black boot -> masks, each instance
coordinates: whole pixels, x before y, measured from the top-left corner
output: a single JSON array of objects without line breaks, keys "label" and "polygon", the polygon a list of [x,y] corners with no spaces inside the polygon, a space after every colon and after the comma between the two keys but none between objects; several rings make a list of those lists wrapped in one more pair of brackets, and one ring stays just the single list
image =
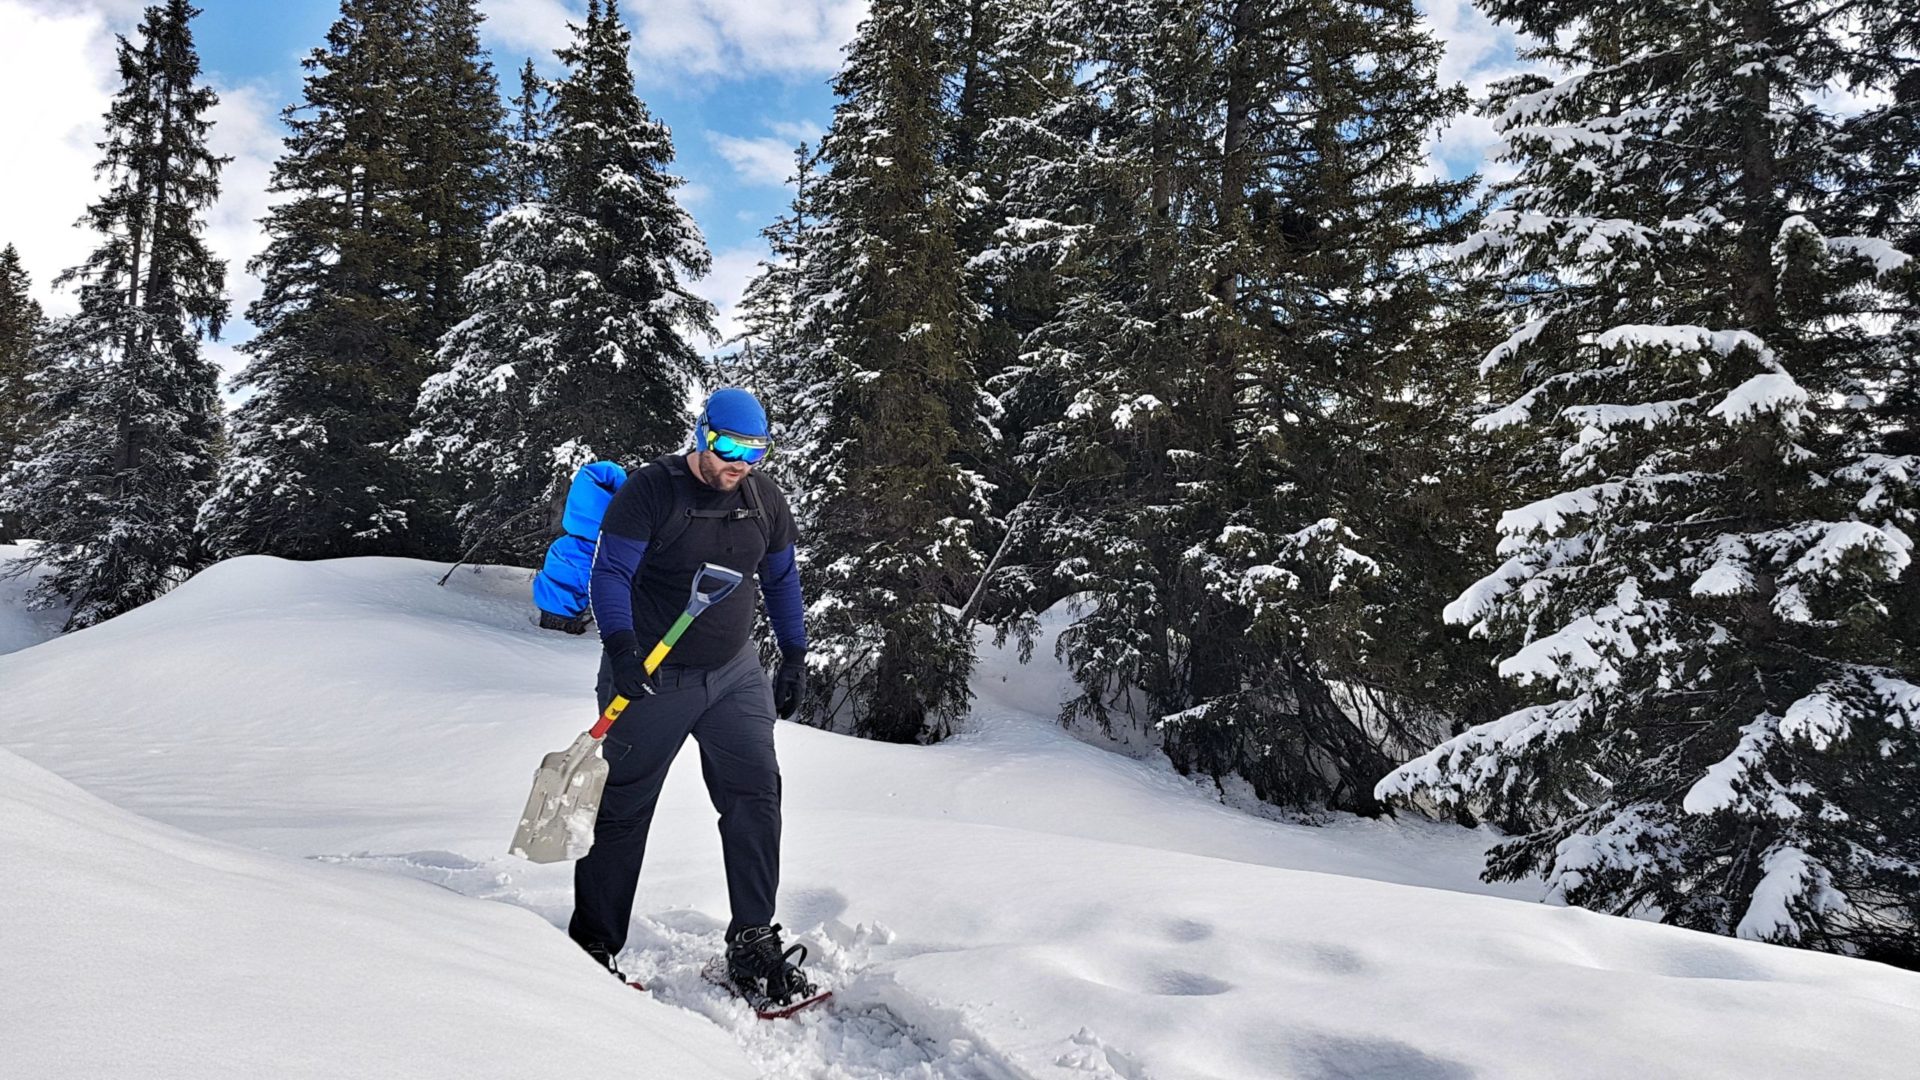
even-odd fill
[{"label": "black boot", "polygon": [[583,949],[598,962],[608,969],[614,976],[624,982],[628,980],[617,966],[615,953],[605,946],[597,943],[581,943]]},{"label": "black boot", "polygon": [[783,950],[779,934],[781,927],[776,924],[772,926],[747,927],[739,931],[727,947],[726,958],[728,978],[744,991],[763,996],[770,1002],[781,1005],[812,995],[816,989],[798,967],[807,958],[806,946],[797,943]]}]

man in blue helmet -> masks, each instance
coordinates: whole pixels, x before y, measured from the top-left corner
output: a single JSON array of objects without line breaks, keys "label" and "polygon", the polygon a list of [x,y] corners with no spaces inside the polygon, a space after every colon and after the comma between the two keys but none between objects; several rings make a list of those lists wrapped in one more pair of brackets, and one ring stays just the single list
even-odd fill
[{"label": "man in blue helmet", "polygon": [[[617,692],[633,703],[602,741],[609,772],[590,852],[575,863],[575,909],[568,931],[577,943],[618,974],[615,960],[625,943],[651,818],[670,764],[689,734],[699,742],[704,778],[717,811],[732,915],[726,934],[728,974],[737,984],[779,1003],[812,992],[773,925],[779,866],[781,779],[775,755],[774,723],[799,709],[806,693],[803,603],[795,555],[796,528],[785,498],[771,479],[753,470],[773,448],[765,410],[749,391],[727,387],[710,395],[699,416],[690,453],[667,455],[634,471],[605,512],[590,578],[590,599],[604,648],[596,690],[602,711]],[[644,657],[682,611],[695,575],[705,563],[717,563],[758,579],[782,659],[771,685],[750,637],[755,615],[754,590],[738,588],[692,623],[651,678]]]}]

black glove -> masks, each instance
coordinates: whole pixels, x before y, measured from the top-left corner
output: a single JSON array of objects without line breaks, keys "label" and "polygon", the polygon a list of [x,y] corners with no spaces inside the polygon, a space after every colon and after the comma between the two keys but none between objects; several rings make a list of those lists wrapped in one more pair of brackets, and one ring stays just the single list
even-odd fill
[{"label": "black glove", "polygon": [[807,694],[807,677],[804,649],[782,651],[782,660],[773,679],[775,708],[778,717],[784,719],[793,715],[805,701]]},{"label": "black glove", "polygon": [[652,678],[648,673],[635,636],[631,631],[614,633],[605,643],[611,669],[613,686],[620,695],[632,700],[655,693]]}]

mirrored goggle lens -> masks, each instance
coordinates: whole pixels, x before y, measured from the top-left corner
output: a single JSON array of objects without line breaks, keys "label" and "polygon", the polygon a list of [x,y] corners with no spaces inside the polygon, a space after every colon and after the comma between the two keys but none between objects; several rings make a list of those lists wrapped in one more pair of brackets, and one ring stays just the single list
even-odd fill
[{"label": "mirrored goggle lens", "polygon": [[764,459],[772,448],[771,440],[762,439],[750,439],[728,433],[714,432],[710,434],[710,449],[724,460],[731,462],[756,463]]}]

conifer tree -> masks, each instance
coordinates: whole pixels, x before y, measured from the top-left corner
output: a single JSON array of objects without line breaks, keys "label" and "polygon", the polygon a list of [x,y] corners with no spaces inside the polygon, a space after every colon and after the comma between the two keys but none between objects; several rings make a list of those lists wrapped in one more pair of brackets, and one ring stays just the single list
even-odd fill
[{"label": "conifer tree", "polygon": [[[14,246],[10,243],[0,250],[0,474],[28,439],[31,428],[28,422],[32,348],[40,335],[45,321],[41,306],[30,296],[31,280]],[[12,542],[19,532],[18,516],[0,512],[0,542]]]},{"label": "conifer tree", "polygon": [[1434,79],[1440,46],[1421,28],[1413,5],[1145,0],[1093,10],[1053,9],[1029,35],[1075,44],[1076,91],[1002,133],[1025,144],[999,258],[1056,260],[1062,288],[1054,315],[1026,337],[1021,360],[995,383],[1006,415],[1020,418],[1018,451],[1045,500],[1023,570],[1006,576],[1035,610],[1072,596],[1081,607],[1059,642],[1083,689],[1064,719],[1140,724],[1161,733],[1176,765],[1220,778],[1239,773],[1263,799],[1370,811],[1372,783],[1390,766],[1383,745],[1424,743],[1459,702],[1433,657],[1445,644],[1413,611],[1466,538],[1447,501],[1462,495],[1444,434],[1458,374],[1439,341],[1461,306],[1424,263],[1459,225],[1465,187],[1420,180],[1425,138],[1463,103]]},{"label": "conifer tree", "polygon": [[[770,251],[742,292],[736,310],[741,329],[732,341],[733,351],[714,358],[714,378],[718,384],[746,387],[771,406],[780,450],[758,467],[789,492],[795,491],[798,480],[790,466],[810,459],[819,445],[819,434],[827,417],[809,394],[815,387],[803,360],[818,357],[818,334],[827,328],[803,321],[801,305],[805,297],[825,295],[828,286],[822,276],[824,265],[814,258],[815,242],[824,223],[819,203],[818,150],[803,141],[795,149],[794,193],[788,211],[761,231]],[[807,560],[810,540],[801,547],[800,558]]]},{"label": "conifer tree", "polygon": [[545,81],[537,75],[532,59],[528,57],[519,73],[519,93],[511,100],[510,127],[506,154],[507,206],[544,200],[546,189],[540,158],[548,127],[546,115],[550,91]]},{"label": "conifer tree", "polygon": [[465,275],[480,263],[482,238],[487,224],[504,206],[508,197],[506,111],[500,102],[498,81],[482,49],[479,34],[482,16],[475,0],[430,0],[419,45],[421,70],[420,147],[415,153],[422,181],[416,201],[430,240],[424,301],[432,344],[464,316],[460,287]]},{"label": "conifer tree", "polygon": [[[1061,299],[1053,245],[1030,235],[1038,214],[1050,220],[1060,218],[1067,204],[1029,207],[1021,199],[1048,185],[1039,175],[1058,166],[1065,140],[1087,134],[1064,115],[1074,113],[1073,50],[1046,17],[1046,0],[967,1],[964,22],[946,159],[964,191],[955,239],[966,265],[969,294],[979,310],[977,378],[988,391],[1031,374],[1024,358],[1028,335],[1055,316]],[[1019,600],[1033,591],[1022,570],[1034,560],[1024,544],[1033,534],[1022,526],[1036,508],[1026,497],[1038,489],[1009,440],[1041,418],[1020,412],[1018,404],[1042,399],[1033,394],[994,400],[988,412],[990,440],[976,466],[989,481],[992,513],[983,524],[983,540],[1016,553],[992,570],[992,580],[980,583],[975,609],[982,620],[1004,626],[1020,614]]]},{"label": "conifer tree", "polygon": [[813,418],[804,452],[787,456],[807,537],[816,676],[828,692],[813,695],[815,720],[886,741],[940,738],[966,709],[972,657],[971,632],[954,615],[983,565],[972,543],[974,522],[986,513],[980,477],[963,463],[977,459],[983,439],[980,393],[972,365],[978,320],[968,297],[955,235],[962,190],[941,155],[950,131],[945,95],[956,75],[958,4],[876,3],[852,43],[834,88],[840,99],[820,150],[821,172],[810,196],[818,209],[797,287],[798,336],[809,346],[795,359],[797,390],[787,409]]},{"label": "conifer tree", "polygon": [[103,238],[85,262],[56,278],[56,285],[76,284],[80,311],[50,325],[34,351],[33,436],[17,453],[0,495],[39,544],[18,566],[45,568],[46,575],[29,596],[35,605],[69,602],[68,630],[92,625],[151,600],[182,580],[197,564],[193,518],[212,481],[219,412],[216,366],[200,353],[201,336],[217,334],[227,315],[223,263],[210,255],[201,237],[205,212],[216,200],[222,159],[208,150],[209,112],[218,97],[202,83],[189,22],[199,13],[184,0],[147,8],[135,44],[122,36],[116,45],[121,84],[106,115],[106,135],[97,172],[109,185],[81,221]]},{"label": "conifer tree", "polygon": [[[636,97],[629,63],[630,37],[615,3],[594,1],[570,45],[557,53],[569,72],[553,87],[545,137],[530,147],[519,183],[542,197],[509,208],[489,228],[486,262],[466,280],[471,316],[442,339],[438,357],[443,370],[422,388],[411,448],[457,473],[468,486],[460,516],[470,539],[495,530],[502,522],[546,501],[579,464],[601,458],[635,466],[682,443],[689,426],[684,406],[690,384],[702,371],[701,356],[689,337],[711,336],[713,308],[686,285],[711,265],[703,237],[672,194],[684,181],[663,171],[674,157],[670,133]],[[523,71],[522,136],[542,124]]]},{"label": "conifer tree", "polygon": [[1912,158],[1873,164],[1911,118],[1875,110],[1846,132],[1819,103],[1833,77],[1852,77],[1870,97],[1901,80],[1855,47],[1871,11],[1846,4],[1745,0],[1726,8],[1658,8],[1602,1],[1578,9],[1489,0],[1486,10],[1550,44],[1537,52],[1554,70],[1501,83],[1490,103],[1520,174],[1465,253],[1501,277],[1514,331],[1482,364],[1506,404],[1476,425],[1507,440],[1510,487],[1544,495],[1502,516],[1501,566],[1450,604],[1446,617],[1496,639],[1509,653],[1500,668],[1531,700],[1412,761],[1380,785],[1381,795],[1469,808],[1516,831],[1489,854],[1490,878],[1544,874],[1553,897],[1581,906],[1738,936],[1920,962],[1920,711],[1911,558],[1917,464],[1910,438],[1913,366],[1913,202],[1861,190],[1859,179],[1897,182]]},{"label": "conifer tree", "polygon": [[431,369],[433,342],[461,316],[451,291],[477,258],[478,232],[503,193],[498,160],[501,114],[491,69],[478,57],[472,0],[345,0],[325,44],[305,60],[304,102],[286,109],[287,147],[275,167],[271,190],[282,198],[263,221],[272,241],[252,265],[265,287],[247,314],[261,332],[242,348],[252,359],[234,382],[254,392],[235,416],[229,460],[202,522],[222,554],[261,552],[306,558],[367,554],[422,555],[447,549],[438,478],[395,456],[391,448],[410,430],[410,406]]}]

